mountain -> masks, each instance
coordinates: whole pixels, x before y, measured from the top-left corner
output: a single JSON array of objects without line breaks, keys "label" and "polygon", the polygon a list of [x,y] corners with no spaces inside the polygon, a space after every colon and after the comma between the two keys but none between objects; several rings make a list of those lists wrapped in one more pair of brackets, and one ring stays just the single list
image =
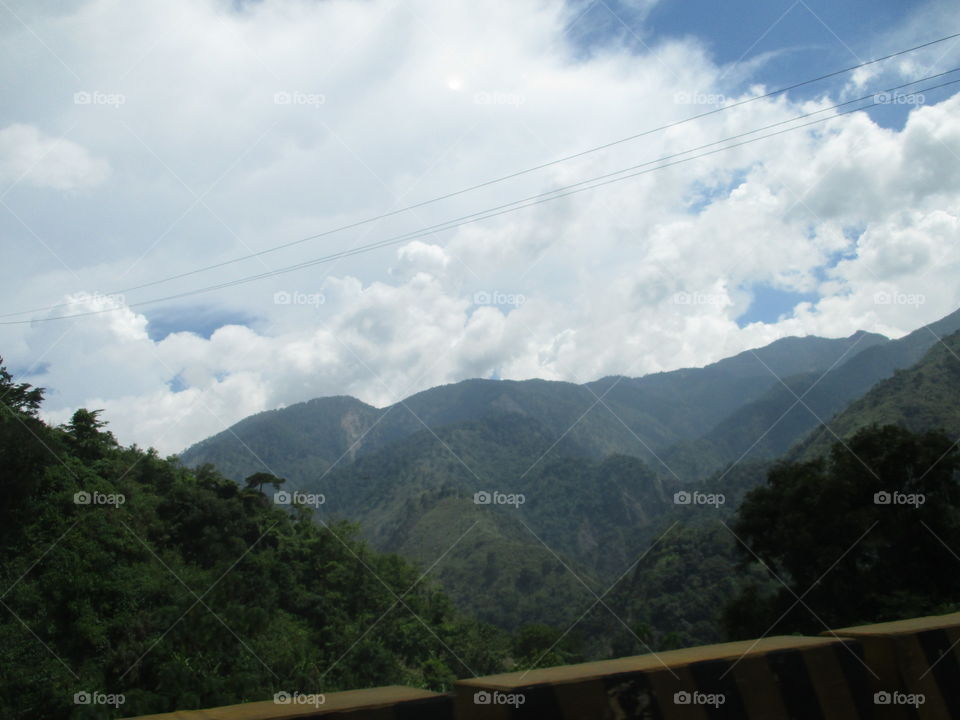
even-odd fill
[{"label": "mountain", "polygon": [[[67,425],[49,426],[39,416],[44,391],[15,381],[0,362],[0,450],[4,487],[0,508],[0,577],[5,612],[0,614],[0,717],[56,720],[139,716],[246,702],[292,687],[327,692],[398,683],[447,691],[454,678],[512,670],[511,637],[463,615],[421,570],[398,556],[373,552],[350,524],[314,524],[306,511],[285,512],[256,490],[242,488],[207,467],[195,472],[136,447],[121,447],[96,411],[78,409]],[[76,700],[100,687],[110,706]],[[210,716],[202,710],[184,715]]]},{"label": "mountain", "polygon": [[[623,577],[623,587],[609,596],[632,622],[647,626],[662,645],[670,640],[656,634],[677,618],[672,608],[682,607],[690,621],[679,635],[686,642],[710,641],[713,616],[731,590],[730,583],[680,591],[676,578],[691,568],[707,568],[709,577],[723,577],[736,561],[729,541],[712,557],[698,534],[661,539],[672,525],[728,518],[742,494],[763,481],[769,463],[819,422],[792,394],[800,395],[813,411],[825,420],[868,391],[872,385],[919,361],[943,331],[960,328],[960,312],[897,340],[861,331],[843,339],[787,338],[706,366],[631,378],[615,376],[580,385],[566,382],[470,380],[425,390],[386,408],[375,408],[349,397],[322,398],[253,416],[185,451],[180,460],[193,467],[209,461],[237,481],[264,467],[288,479],[288,487],[326,496],[315,516],[325,524],[345,519],[358,523],[364,537],[377,551],[394,552],[424,568],[463,611],[510,630],[535,622],[565,628],[603,592]],[[602,613],[584,619],[597,658],[636,639],[613,636]],[[727,494],[729,505],[717,509],[675,506],[673,494],[684,487]],[[499,493],[516,504],[476,503],[477,493]],[[633,565],[652,547],[651,565]]]},{"label": "mountain", "polygon": [[823,371],[847,361],[855,351],[889,343],[882,335],[859,333],[845,339],[786,338],[701,368],[675,370],[637,378],[609,377],[583,385],[539,380],[514,381],[470,380],[425,390],[381,410],[349,397],[321,398],[254,415],[184,451],[179,459],[190,468],[210,462],[236,481],[266,468],[287,478],[292,487],[306,487],[330,470],[422,431],[506,413],[532,418],[554,438],[563,437],[570,453],[598,459],[615,453],[638,457],[659,468],[658,454],[681,442],[693,440],[741,406],[758,399],[782,377]]},{"label": "mountain", "polygon": [[[448,591],[458,606],[485,620],[510,629],[533,622],[562,626],[573,621],[570,610],[592,599],[589,588],[599,593],[602,585],[627,568],[653,522],[667,512],[676,486],[659,478],[637,458],[614,455],[600,461],[577,454],[573,441],[555,440],[552,432],[534,419],[517,413],[505,413],[417,432],[404,441],[366,455],[304,488],[325,495],[321,518],[349,518],[359,523],[371,545],[419,562]],[[477,493],[497,494],[517,502],[477,504]]]},{"label": "mountain", "polygon": [[917,433],[932,430],[944,430],[952,437],[960,435],[960,361],[960,332],[954,332],[933,344],[918,363],[904,370],[898,370],[890,377],[878,383],[868,392],[828,421],[829,429],[821,426],[800,441],[788,455],[788,459],[811,459],[823,454],[837,439],[850,437],[857,431],[870,425],[898,425]]},{"label": "mountain", "polygon": [[[739,458],[772,459],[784,454],[794,443],[863,395],[877,383],[920,361],[941,337],[960,330],[960,310],[940,320],[918,329],[899,339],[878,342],[873,338],[864,337],[851,348],[850,356],[825,372],[818,370],[783,376],[757,398],[742,405],[696,440],[682,442],[662,455],[665,463],[675,470],[696,477]],[[819,446],[822,451],[827,443]]]}]

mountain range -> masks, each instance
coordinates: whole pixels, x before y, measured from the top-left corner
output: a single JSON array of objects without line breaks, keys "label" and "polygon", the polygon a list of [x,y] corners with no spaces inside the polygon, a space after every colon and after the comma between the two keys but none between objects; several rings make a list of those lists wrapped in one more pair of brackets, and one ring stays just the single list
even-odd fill
[{"label": "mountain range", "polygon": [[[709,365],[631,378],[615,376],[580,385],[545,381],[470,380],[426,390],[382,409],[349,397],[322,398],[255,415],[183,452],[180,460],[191,467],[211,463],[236,482],[264,469],[287,479],[287,488],[323,494],[325,501],[316,513],[320,522],[344,518],[356,522],[374,547],[410,558],[434,576],[459,606],[483,620],[511,629],[533,622],[566,627],[618,583],[611,595],[637,623],[668,616],[671,596],[708,614],[715,603],[709,590],[678,586],[676,555],[697,547],[697,572],[720,579],[734,561],[732,538],[715,538],[716,520],[729,517],[743,493],[764,481],[768,464],[780,457],[803,458],[822,453],[835,441],[872,422],[901,423],[918,430],[940,427],[960,431],[960,413],[951,401],[960,387],[960,315],[959,311],[896,340],[863,331],[841,339],[790,337]],[[661,613],[655,617],[623,595],[623,588],[656,588]],[[723,505],[685,506],[674,501],[682,490],[723,495]],[[709,621],[682,623],[669,621],[687,629],[685,642],[710,642]],[[599,657],[625,639],[605,636]],[[712,522],[710,531],[687,533],[687,529]],[[707,535],[713,538],[714,554],[702,550]],[[653,566],[637,562],[650,550]],[[687,528],[667,537],[677,523]]]}]

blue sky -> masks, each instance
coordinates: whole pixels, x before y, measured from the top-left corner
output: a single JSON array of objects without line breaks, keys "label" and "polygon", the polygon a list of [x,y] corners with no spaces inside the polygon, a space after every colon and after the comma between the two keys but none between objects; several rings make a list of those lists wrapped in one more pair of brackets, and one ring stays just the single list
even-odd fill
[{"label": "blue sky", "polygon": [[777,53],[782,55],[764,68],[761,79],[774,84],[799,75],[807,76],[845,64],[854,64],[861,57],[866,60],[870,49],[864,44],[905,20],[916,7],[900,0],[734,0],[660,0],[647,13],[637,8],[638,3],[621,0],[586,2],[576,0],[573,5],[587,8],[570,32],[584,46],[598,47],[608,44],[611,38],[623,37],[625,41],[640,44],[649,36],[654,38],[695,36],[710,48],[717,63],[724,64],[746,61],[765,53]]},{"label": "blue sky", "polygon": [[[761,59],[742,85],[761,83],[772,90],[887,54],[872,46],[877,38],[908,22],[917,6],[898,0],[740,0],[660,0],[651,6],[635,0],[574,0],[571,4],[580,11],[567,33],[586,54],[604,52],[609,46],[623,43],[641,54],[667,38],[694,37],[708,48],[713,60],[735,74],[736,68]],[[790,316],[798,302],[816,302],[818,294],[793,292],[760,284],[744,288],[753,297],[750,307],[736,319],[741,328],[753,322],[774,323],[783,315]],[[872,108],[870,115],[880,126],[901,129],[909,111],[901,105]],[[840,86],[848,77],[843,76],[792,91],[793,97],[810,97]],[[741,182],[739,177],[727,187],[701,197],[690,208],[696,211]],[[931,27],[931,39],[950,30]],[[948,89],[938,91],[937,97],[945,97],[956,90]]]},{"label": "blue sky", "polygon": [[[568,31],[571,39],[587,53],[599,52],[621,42],[641,53],[665,38],[694,37],[707,47],[715,63],[728,67],[731,74],[742,64],[762,60],[750,74],[747,83],[761,83],[772,89],[847,67],[885,54],[885,50],[874,47],[876,40],[909,23],[920,4],[896,0],[763,0],[660,0],[647,10],[640,9],[647,4],[634,0],[572,0],[571,4],[581,12]],[[870,111],[872,117],[883,126],[900,128],[908,113],[904,107],[885,107]],[[809,97],[840,85],[842,77],[793,91],[795,97]],[[947,28],[930,27],[930,39],[951,31]]]}]

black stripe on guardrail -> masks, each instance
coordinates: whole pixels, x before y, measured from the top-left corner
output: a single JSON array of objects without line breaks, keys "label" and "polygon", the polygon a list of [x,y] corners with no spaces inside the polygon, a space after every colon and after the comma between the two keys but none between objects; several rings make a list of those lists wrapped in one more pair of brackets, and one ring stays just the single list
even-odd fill
[{"label": "black stripe on guardrail", "polygon": [[802,718],[806,720],[824,720],[823,713],[802,655],[798,650],[769,651],[766,656],[770,668],[778,680],[781,688],[783,701],[791,717]]},{"label": "black stripe on guardrail", "polygon": [[864,650],[861,644],[856,641],[845,640],[833,646],[833,650],[845,681],[845,685],[849,688],[852,701],[857,711],[859,718],[867,719],[873,717],[874,707],[869,675],[871,671],[866,664]]},{"label": "black stripe on guardrail", "polygon": [[455,720],[452,695],[398,703],[394,708],[394,717],[398,720]]},{"label": "black stripe on guardrail", "polygon": [[741,720],[747,717],[747,712],[734,676],[735,671],[729,672],[732,665],[731,661],[721,660],[695,662],[690,665],[689,669],[695,680],[695,686],[700,692],[708,694],[723,694],[724,702],[718,706],[704,705],[708,718],[719,720]]},{"label": "black stripe on guardrail", "polygon": [[[928,665],[922,671],[918,671],[918,675],[922,675],[928,668],[932,666],[931,672],[945,704],[952,718],[960,718],[960,684],[956,681],[960,674],[960,665],[954,652],[949,636],[945,630],[938,629],[919,632],[916,636],[923,651]],[[919,678],[906,677],[908,688],[912,687]]]},{"label": "black stripe on guardrail", "polygon": [[551,684],[536,685],[518,688],[508,691],[515,694],[522,694],[524,698],[523,704],[509,712],[511,718],[538,720],[542,718],[554,718],[559,719],[565,717]]},{"label": "black stripe on guardrail", "polygon": [[[602,679],[605,687],[609,705],[619,710],[623,717],[645,720],[663,720],[663,713],[654,694],[647,674],[643,672],[627,672],[607,676]],[[618,717],[615,712],[612,717]]]}]

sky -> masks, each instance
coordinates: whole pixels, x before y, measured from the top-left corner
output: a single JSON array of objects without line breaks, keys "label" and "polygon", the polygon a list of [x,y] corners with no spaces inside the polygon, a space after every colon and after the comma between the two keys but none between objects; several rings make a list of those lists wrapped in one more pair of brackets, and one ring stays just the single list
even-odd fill
[{"label": "sky", "polygon": [[[703,365],[792,334],[846,337],[860,329],[897,337],[960,308],[960,83],[960,72],[924,81],[960,65],[960,37],[760,100],[731,105],[960,31],[960,6],[953,2],[676,0],[447,0],[74,0],[46,3],[0,0],[0,315],[0,356],[18,379],[46,388],[45,418],[64,423],[78,407],[100,408],[119,440],[173,454],[251,414],[320,396],[352,395],[380,408],[426,388],[470,378],[586,380]],[[630,168],[639,173],[568,195],[559,189]]]}]

